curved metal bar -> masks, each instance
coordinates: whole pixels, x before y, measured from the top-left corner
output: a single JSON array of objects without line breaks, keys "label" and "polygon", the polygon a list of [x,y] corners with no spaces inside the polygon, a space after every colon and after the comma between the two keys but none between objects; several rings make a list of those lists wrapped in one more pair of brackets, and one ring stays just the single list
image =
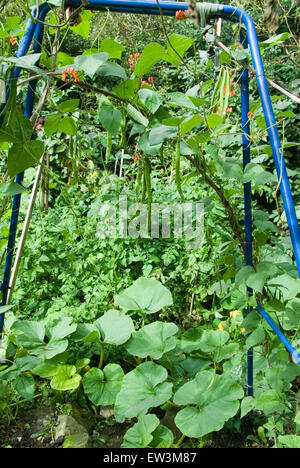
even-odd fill
[{"label": "curved metal bar", "polygon": [[262,316],[267,322],[276,334],[281,341],[297,363],[300,364],[300,356],[296,349],[293,347],[289,341],[281,331],[275,323],[263,308],[258,304],[257,303],[257,308],[259,312]]},{"label": "curved metal bar", "polygon": [[241,22],[245,26],[249,45],[252,57],[254,68],[256,72],[256,78],[261,101],[275,164],[285,211],[291,237],[292,244],[299,277],[300,277],[300,232],[293,200],[285,164],[277,127],[266,79],[258,41],[255,26],[252,19],[248,13],[238,8],[228,5],[219,5],[218,14],[223,17]]}]

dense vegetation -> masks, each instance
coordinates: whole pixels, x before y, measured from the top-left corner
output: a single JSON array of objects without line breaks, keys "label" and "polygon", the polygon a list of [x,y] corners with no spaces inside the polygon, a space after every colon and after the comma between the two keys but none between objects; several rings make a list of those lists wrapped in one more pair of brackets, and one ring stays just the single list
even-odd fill
[{"label": "dense vegetation", "polygon": [[[13,194],[22,193],[18,241],[30,199],[37,166],[41,160],[42,173],[40,187],[11,303],[1,310],[7,313],[3,338],[6,356],[0,371],[0,413],[4,427],[34,406],[53,406],[57,414],[70,412],[75,403],[93,416],[93,446],[99,446],[103,424],[124,427],[121,447],[204,447],[225,445],[235,438],[238,446],[300,447],[299,392],[300,368],[255,308],[258,301],[297,349],[299,345],[300,286],[254,73],[250,73],[251,162],[243,169],[241,138],[240,73],[246,58],[251,71],[251,54],[240,46],[239,25],[223,23],[221,36],[213,40],[189,19],[152,17],[82,11],[65,24],[59,0],[48,16],[41,55],[30,53],[22,59],[13,58],[24,31],[30,1],[0,1],[0,78],[10,86],[10,97],[2,112],[3,122],[0,132],[1,175],[0,196],[0,268],[3,273]],[[138,202],[150,209],[153,204],[203,203],[204,211],[203,243],[192,249],[183,237],[151,238],[148,222],[144,237],[101,235],[105,202],[118,209],[121,197],[126,197],[128,209]],[[241,4],[252,16],[256,24],[267,75],[296,96],[298,87],[299,11],[293,1],[266,1],[265,16],[261,14],[263,3],[259,0]],[[272,100],[297,211],[300,216],[300,172],[297,157],[299,128],[296,101],[270,86]],[[253,202],[253,267],[245,265],[243,184],[251,181]],[[23,115],[28,85],[36,75],[41,76],[37,86],[36,110],[30,119]],[[253,348],[254,370],[254,397],[247,395],[247,351]],[[14,64],[24,68],[19,81],[9,78]],[[98,409],[113,406],[112,416],[105,420]],[[14,182],[16,175],[25,169],[25,177],[21,184]],[[172,414],[175,423],[165,425],[166,415]]]}]

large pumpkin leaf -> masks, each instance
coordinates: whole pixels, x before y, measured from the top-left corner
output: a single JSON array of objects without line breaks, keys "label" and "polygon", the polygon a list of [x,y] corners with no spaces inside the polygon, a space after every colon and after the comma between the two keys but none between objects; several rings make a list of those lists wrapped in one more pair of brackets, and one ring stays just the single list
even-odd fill
[{"label": "large pumpkin leaf", "polygon": [[97,368],[92,368],[83,376],[83,383],[84,391],[92,402],[96,405],[101,405],[106,406],[114,404],[117,394],[119,393],[124,375],[122,368],[117,364],[108,364],[103,370],[103,371]]},{"label": "large pumpkin leaf", "polygon": [[199,343],[199,348],[204,352],[215,352],[221,349],[228,340],[229,339],[229,335],[226,331],[222,330],[204,330]]},{"label": "large pumpkin leaf", "polygon": [[147,414],[138,418],[138,422],[133,425],[126,433],[121,448],[146,448],[153,439],[152,432],[156,429],[160,422],[158,418],[153,414]]},{"label": "large pumpkin leaf", "polygon": [[27,400],[32,400],[35,390],[35,383],[34,379],[32,375],[19,375],[12,383],[12,384],[14,388],[21,397]]},{"label": "large pumpkin leaf", "polygon": [[51,387],[56,390],[62,391],[73,390],[77,388],[80,385],[81,377],[76,371],[76,367],[72,365],[60,365],[58,370],[52,379],[50,383]]},{"label": "large pumpkin leaf", "polygon": [[151,362],[145,362],[137,367],[132,371],[125,375],[120,392],[117,396],[115,406],[115,416],[117,421],[122,422],[127,418],[138,417],[147,413],[148,409],[162,404],[172,396],[172,383],[165,382],[168,376],[167,370],[161,366]]},{"label": "large pumpkin leaf", "polygon": [[102,340],[105,343],[115,345],[120,345],[126,342],[130,338],[131,334],[134,330],[134,325],[132,319],[129,317],[116,310],[110,310],[93,323],[101,334]]},{"label": "large pumpkin leaf", "polygon": [[235,382],[230,380],[224,375],[215,375],[212,369],[207,371],[200,371],[193,380],[182,386],[176,393],[174,397],[174,402],[179,405],[196,405],[194,406],[189,406],[179,411],[175,419],[175,423],[182,433],[190,437],[194,437],[199,438],[211,432],[220,430],[224,425],[225,422],[236,414],[239,408],[239,401],[244,395],[242,387]]},{"label": "large pumpkin leaf", "polygon": [[153,313],[157,312],[167,305],[173,304],[173,300],[170,291],[155,279],[142,277],[135,281],[131,287],[127,288],[124,292],[119,295],[115,296],[115,305],[116,305],[128,310],[140,310],[145,313]]},{"label": "large pumpkin leaf", "polygon": [[18,320],[13,324],[13,329],[19,332],[16,337],[16,342],[18,346],[23,347],[27,349],[33,349],[38,347],[44,344],[45,327],[43,322],[33,321],[29,321],[23,320],[25,321]]},{"label": "large pumpkin leaf", "polygon": [[130,339],[126,345],[126,348],[129,353],[144,358],[148,355],[154,359],[158,359],[165,353],[176,347],[176,339],[174,335],[178,332],[178,327],[172,323],[165,323],[157,321],[145,326],[140,330],[133,333]]}]

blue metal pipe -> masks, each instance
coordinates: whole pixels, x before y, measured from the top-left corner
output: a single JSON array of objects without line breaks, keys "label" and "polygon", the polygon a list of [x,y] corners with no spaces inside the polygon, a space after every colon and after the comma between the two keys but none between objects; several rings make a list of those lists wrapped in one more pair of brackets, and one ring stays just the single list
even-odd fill
[{"label": "blue metal pipe", "polygon": [[[4,268],[3,281],[1,286],[2,294],[2,299],[1,306],[6,305],[11,271],[13,259],[13,255],[16,235],[21,198],[21,194],[13,196],[12,213],[10,223],[10,227],[8,239],[7,250]],[[27,26],[28,30],[23,37],[25,39],[21,41],[17,53],[18,58],[24,55],[28,52],[34,34],[33,52],[38,54],[41,50],[43,37],[44,26],[38,23],[38,24],[30,20]],[[35,92],[37,83],[36,79],[33,83],[29,84],[27,94],[24,115],[30,118],[32,114],[34,104]],[[49,4],[44,4],[40,9],[39,18],[42,22],[44,20],[50,8]],[[0,338],[4,327],[5,314],[0,314]],[[21,184],[24,176],[24,171],[16,176],[16,182]],[[17,78],[21,71],[19,67],[14,70],[14,77]]]},{"label": "blue metal pipe", "polygon": [[249,14],[242,10],[233,6],[227,5],[219,5],[218,12],[220,16],[240,22],[244,24],[247,32],[247,37],[252,57],[254,68],[256,72],[256,78],[261,101],[273,155],[278,178],[280,182],[280,187],[285,211],[289,228],[296,263],[299,277],[300,277],[300,232],[293,200],[281,146],[276,122],[269,93],[257,37],[254,23]]},{"label": "blue metal pipe", "polygon": [[[244,171],[247,164],[250,163],[251,158],[250,151],[250,141],[249,137],[250,133],[249,112],[249,76],[248,69],[245,68],[241,73],[241,111],[242,133],[243,161],[243,165]],[[251,182],[249,182],[244,184],[244,209],[245,217],[244,221],[245,233],[245,261],[246,265],[253,266],[252,251],[252,210],[251,206],[252,202],[251,191]],[[253,396],[253,351],[251,347],[247,352],[247,392],[248,396]],[[241,42],[244,48],[248,48],[248,42],[246,37],[241,32]],[[247,286],[247,291],[248,297],[253,296],[253,290]],[[246,314],[249,314],[251,310],[248,305]]]},{"label": "blue metal pipe", "polygon": [[267,322],[276,334],[281,341],[297,363],[300,364],[300,356],[296,349],[294,348],[279,328],[263,308],[258,304],[257,303],[257,308],[259,312],[262,316]]}]

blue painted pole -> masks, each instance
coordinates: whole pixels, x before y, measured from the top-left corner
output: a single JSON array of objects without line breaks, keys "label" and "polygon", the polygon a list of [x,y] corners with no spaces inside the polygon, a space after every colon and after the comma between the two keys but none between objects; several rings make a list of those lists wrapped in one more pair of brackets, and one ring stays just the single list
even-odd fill
[{"label": "blue painted pole", "polygon": [[296,349],[293,347],[289,341],[281,331],[279,328],[263,308],[258,304],[257,303],[257,308],[262,317],[264,318],[276,334],[281,341],[292,356],[297,363],[300,364],[300,356]]},{"label": "blue painted pole", "polygon": [[[12,213],[10,223],[10,227],[8,239],[6,256],[3,277],[3,281],[1,286],[2,296],[1,306],[6,305],[11,271],[13,259],[14,248],[16,235],[21,198],[21,194],[13,196]],[[40,53],[43,37],[44,26],[33,22],[34,21],[29,21],[27,28],[27,33],[24,35],[17,52],[18,57],[25,55],[28,51],[34,34],[33,53]],[[36,80],[28,86],[24,115],[30,118],[32,114],[34,103],[35,93],[37,81]],[[49,4],[46,4],[40,8],[39,18],[42,22],[44,20],[50,8]],[[4,325],[5,315],[3,312],[0,316],[0,338],[1,336]],[[21,184],[24,176],[24,171],[16,176],[16,182]],[[17,79],[21,71],[18,67],[14,71],[14,76]]]},{"label": "blue painted pole", "polygon": [[[243,162],[243,169],[245,170],[246,165],[250,162],[251,158],[250,151],[250,141],[249,137],[250,133],[249,112],[249,76],[248,69],[245,68],[241,73],[241,110],[242,132]],[[245,261],[246,265],[253,266],[252,251],[252,210],[251,203],[252,205],[251,192],[251,182],[249,182],[244,184],[244,209],[245,217],[244,221],[245,233]],[[247,352],[247,392],[248,396],[253,396],[253,351],[251,347]],[[248,42],[244,34],[241,34],[241,42],[244,48],[248,48]],[[253,292],[251,288],[247,287],[247,291],[248,297],[252,296]],[[248,305],[246,314],[249,314],[251,310]]]},{"label": "blue painted pole", "polygon": [[254,68],[256,72],[256,78],[259,92],[264,114],[270,142],[278,178],[280,182],[280,188],[289,229],[296,263],[299,277],[300,277],[300,232],[293,200],[281,146],[276,122],[269,93],[257,37],[255,26],[250,16],[244,11],[231,5],[219,5],[218,12],[220,16],[240,22],[244,24],[247,32],[247,37],[252,57]]}]

